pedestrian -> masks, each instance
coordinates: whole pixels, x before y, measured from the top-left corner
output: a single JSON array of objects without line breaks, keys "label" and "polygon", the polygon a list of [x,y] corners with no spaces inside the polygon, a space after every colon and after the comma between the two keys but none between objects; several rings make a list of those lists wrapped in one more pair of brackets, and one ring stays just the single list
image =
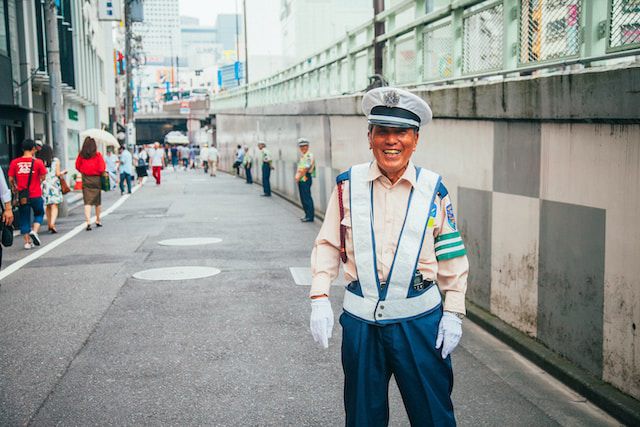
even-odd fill
[{"label": "pedestrian", "polygon": [[121,191],[121,195],[124,194],[124,184],[126,181],[127,189],[127,193],[130,194],[132,193],[131,187],[132,175],[132,156],[130,152],[122,145],[119,149],[119,159],[118,164],[120,177],[120,181],[119,186]]},{"label": "pedestrian", "polygon": [[143,178],[148,176],[147,170],[148,166],[148,155],[146,151],[143,146],[137,146],[134,155],[134,162],[136,170],[137,182],[138,186],[142,184]]},{"label": "pedestrian", "polygon": [[252,166],[252,157],[249,152],[248,147],[249,146],[245,146],[244,149],[244,153],[243,160],[242,164],[245,170],[246,184],[253,184],[251,168]]},{"label": "pedestrian", "polygon": [[309,150],[309,141],[304,138],[298,138],[298,145],[301,155],[297,167],[297,171],[295,176],[295,180],[298,185],[301,201],[305,215],[300,220],[303,222],[313,222],[315,217],[314,204],[311,192],[312,179],[315,177],[315,162],[313,154]]},{"label": "pedestrian", "polygon": [[165,164],[165,154],[159,143],[155,141],[153,149],[152,149],[149,154],[150,163],[152,168],[152,174],[156,181],[157,186],[161,184],[161,172]]},{"label": "pedestrian", "polygon": [[183,170],[187,171],[189,164],[189,147],[185,146],[181,146],[180,148],[182,163],[183,161]]},{"label": "pedestrian", "polygon": [[194,169],[195,168],[196,150],[194,145],[191,145],[189,148],[188,154],[189,158],[189,162],[188,164],[190,169]]},{"label": "pedestrian", "polygon": [[274,168],[272,164],[272,160],[271,155],[269,151],[266,147],[266,143],[263,141],[258,142],[258,147],[261,152],[262,167],[262,178],[263,192],[262,196],[271,197],[270,176],[271,172]]},{"label": "pedestrian", "polygon": [[[1,220],[4,227],[8,227],[12,225],[14,218],[12,207],[12,193],[5,179],[4,172],[0,166],[0,200],[2,209],[2,213]],[[2,246],[0,243],[0,269],[2,262]]]},{"label": "pedestrian", "polygon": [[101,176],[106,172],[106,165],[101,153],[97,151],[97,145],[94,139],[90,137],[85,137],[80,153],[76,159],[75,166],[78,171],[82,174],[82,186],[86,231],[91,231],[91,206],[95,207],[96,220],[95,221],[96,227],[102,227],[100,216],[101,212]]},{"label": "pedestrian", "polygon": [[45,179],[42,183],[43,202],[45,207],[45,212],[47,220],[48,231],[53,234],[58,233],[55,224],[58,216],[59,204],[63,202],[63,195],[60,181],[68,171],[60,169],[60,160],[53,156],[53,150],[49,144],[43,146],[39,153],[40,159],[44,162],[47,172]]},{"label": "pedestrian", "polygon": [[455,420],[451,396],[453,376],[450,354],[456,347],[462,334],[461,324],[465,311],[465,298],[468,263],[465,248],[458,231],[448,191],[437,174],[413,164],[411,158],[419,139],[419,127],[431,121],[432,113],[427,103],[408,91],[385,87],[371,90],[363,96],[362,107],[369,123],[368,141],[375,161],[353,166],[336,178],[337,185],[331,196],[323,225],[315,241],[312,256],[311,316],[310,325],[313,338],[326,348],[333,328],[333,314],[328,296],[331,282],[337,275],[341,259],[348,284],[346,289],[340,322],[342,326],[342,360],[344,376],[344,400],[347,426],[384,426],[389,423],[388,382],[394,375],[412,426],[455,426]]},{"label": "pedestrian", "polygon": [[178,148],[176,145],[172,145],[170,149],[170,154],[173,170],[177,170],[179,158],[178,152]]},{"label": "pedestrian", "polygon": [[208,162],[208,167],[210,176],[214,176],[215,177],[217,173],[218,157],[219,156],[218,151],[215,145],[213,145],[209,148],[207,160]]},{"label": "pedestrian", "polygon": [[200,149],[199,156],[200,162],[202,165],[205,174],[209,173],[208,172],[209,165],[208,164],[208,155],[209,151],[208,144],[204,143]]},{"label": "pedestrian", "polygon": [[236,176],[240,178],[240,168],[243,164],[244,158],[245,153],[242,147],[238,143],[237,147],[235,160],[233,166],[233,167],[236,171]]},{"label": "pedestrian", "polygon": [[115,189],[117,185],[119,176],[117,171],[118,161],[118,156],[115,155],[114,151],[114,147],[108,145],[107,152],[105,159],[106,169],[110,179],[109,181],[110,185],[110,190]]},{"label": "pedestrian", "polygon": [[[41,184],[45,179],[47,172],[46,168],[42,160],[35,158],[36,148],[35,142],[31,139],[25,139],[22,144],[22,148],[23,152],[22,156],[11,161],[8,173],[10,186],[17,195],[19,202],[19,217],[20,231],[24,241],[24,248],[28,250],[34,246],[40,246],[41,242],[38,232],[44,216],[44,210]],[[31,214],[33,211],[33,224],[31,224]]]}]

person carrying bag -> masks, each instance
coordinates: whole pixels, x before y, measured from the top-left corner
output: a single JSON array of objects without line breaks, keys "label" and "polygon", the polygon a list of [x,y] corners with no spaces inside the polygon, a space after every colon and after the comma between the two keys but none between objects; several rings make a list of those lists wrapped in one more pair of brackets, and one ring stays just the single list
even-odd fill
[{"label": "person carrying bag", "polygon": [[[44,218],[44,208],[41,184],[45,179],[47,172],[46,168],[42,160],[35,158],[35,143],[32,139],[27,139],[22,144],[23,152],[22,156],[13,160],[10,164],[8,173],[10,184],[16,194],[19,216],[20,231],[23,236],[25,249],[30,249],[34,246],[40,246],[40,239],[38,233],[41,224]],[[33,224],[31,224],[31,211],[34,218]]]}]

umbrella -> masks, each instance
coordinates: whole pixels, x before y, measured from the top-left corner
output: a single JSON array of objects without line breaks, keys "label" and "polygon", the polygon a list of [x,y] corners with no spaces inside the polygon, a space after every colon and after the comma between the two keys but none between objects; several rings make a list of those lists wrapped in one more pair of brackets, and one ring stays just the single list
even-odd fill
[{"label": "umbrella", "polygon": [[93,129],[88,129],[80,133],[81,142],[87,137],[92,137],[97,143],[101,143],[107,146],[112,146],[118,148],[120,145],[115,137],[110,133],[104,130],[95,128]]}]

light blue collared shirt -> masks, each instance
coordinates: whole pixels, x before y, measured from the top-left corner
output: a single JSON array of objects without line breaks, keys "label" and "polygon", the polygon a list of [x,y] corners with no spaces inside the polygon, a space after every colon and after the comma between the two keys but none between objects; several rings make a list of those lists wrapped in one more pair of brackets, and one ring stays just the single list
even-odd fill
[{"label": "light blue collared shirt", "polygon": [[120,161],[120,173],[126,173],[130,175],[132,175],[132,156],[131,154],[127,149],[123,150],[119,157]]},{"label": "light blue collared shirt", "polygon": [[1,167],[0,168],[0,199],[3,203],[10,202],[12,196],[11,191],[8,185],[3,171]]}]

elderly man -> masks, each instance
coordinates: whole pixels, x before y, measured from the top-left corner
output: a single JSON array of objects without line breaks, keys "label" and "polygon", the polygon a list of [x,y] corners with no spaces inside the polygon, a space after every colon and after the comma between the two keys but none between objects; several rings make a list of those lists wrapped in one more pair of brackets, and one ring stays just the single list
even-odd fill
[{"label": "elderly man", "polygon": [[297,167],[297,171],[295,176],[295,180],[298,185],[301,201],[305,215],[304,217],[299,219],[303,222],[314,222],[315,213],[313,199],[311,193],[311,189],[312,181],[315,176],[315,160],[313,154],[309,150],[309,141],[304,138],[298,138],[298,145],[301,155]]},{"label": "elderly man", "polygon": [[313,338],[326,348],[333,329],[334,318],[329,299],[330,284],[337,275],[342,259],[347,285],[340,322],[343,330],[342,359],[345,381],[344,400],[347,426],[384,426],[388,424],[388,385],[391,375],[395,377],[411,424],[417,426],[437,425],[452,426],[455,422],[451,397],[453,378],[450,354],[456,347],[462,334],[461,324],[465,311],[465,296],[468,265],[465,248],[458,231],[448,191],[437,173],[413,165],[411,158],[418,145],[420,127],[431,120],[432,114],[428,104],[418,97],[404,90],[385,87],[372,90],[363,97],[362,106],[369,123],[368,141],[375,161],[354,166],[337,177],[337,183],[328,205],[325,220],[315,242],[311,258],[313,280],[310,293],[312,310],[310,324]]},{"label": "elderly man", "polygon": [[149,157],[150,164],[152,168],[152,174],[156,181],[157,186],[161,184],[161,172],[165,165],[165,153],[164,149],[160,146],[159,142],[154,142],[153,148],[154,149],[150,150]]},{"label": "elderly man", "polygon": [[258,147],[261,153],[262,169],[262,178],[263,194],[260,196],[271,197],[270,177],[271,171],[273,168],[271,155],[269,151],[266,147],[266,143],[263,141],[258,141]]}]

